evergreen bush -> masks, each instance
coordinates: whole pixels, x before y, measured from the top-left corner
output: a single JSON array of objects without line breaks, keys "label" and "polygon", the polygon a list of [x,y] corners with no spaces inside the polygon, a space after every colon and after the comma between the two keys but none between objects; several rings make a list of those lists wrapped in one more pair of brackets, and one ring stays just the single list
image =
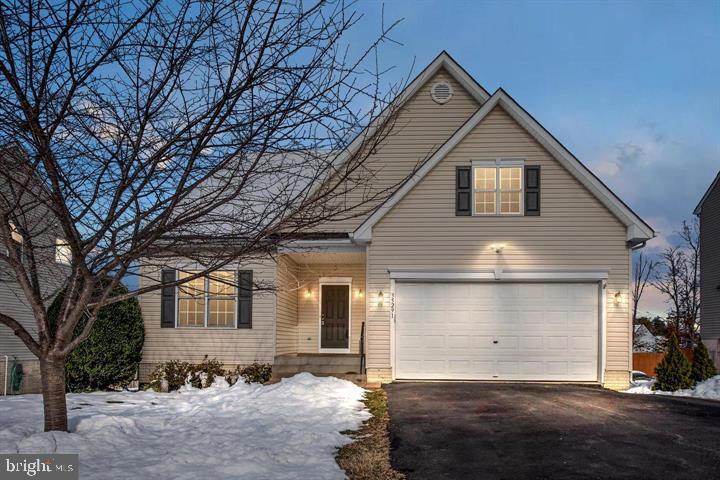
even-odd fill
[{"label": "evergreen bush", "polygon": [[657,376],[657,380],[653,386],[653,390],[670,391],[675,391],[682,389],[691,388],[694,384],[691,375],[691,365],[681,350],[677,337],[673,332],[668,342],[668,348],[665,356],[661,363],[656,367],[655,372]]},{"label": "evergreen bush", "polygon": [[[82,392],[107,389],[111,387],[126,387],[136,376],[141,359],[144,340],[144,329],[141,311],[136,297],[104,306],[99,311],[90,336],[67,356],[65,369],[67,390],[71,392]],[[49,323],[54,327],[64,296],[62,292],[55,299],[48,310]],[[113,296],[125,294],[129,291],[122,285],[115,288]],[[79,335],[86,323],[86,319],[82,319],[78,324],[74,334]]]},{"label": "evergreen bush", "polygon": [[713,362],[706,347],[702,341],[699,339],[693,351],[693,361],[691,375],[692,379],[696,382],[702,382],[716,375],[717,373]]}]

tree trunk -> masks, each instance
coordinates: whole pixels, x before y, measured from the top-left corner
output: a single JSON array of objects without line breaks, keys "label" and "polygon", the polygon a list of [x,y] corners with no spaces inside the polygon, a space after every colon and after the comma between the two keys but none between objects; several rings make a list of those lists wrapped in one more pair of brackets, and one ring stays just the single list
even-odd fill
[{"label": "tree trunk", "polygon": [[40,359],[41,378],[44,410],[44,431],[68,431],[67,411],[65,388],[65,372],[64,368],[65,358],[58,358],[46,357]]}]

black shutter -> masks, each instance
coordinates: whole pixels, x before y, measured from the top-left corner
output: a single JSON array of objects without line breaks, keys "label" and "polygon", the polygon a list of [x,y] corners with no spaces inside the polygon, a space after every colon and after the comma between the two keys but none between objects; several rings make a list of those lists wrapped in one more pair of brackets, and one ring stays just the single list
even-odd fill
[{"label": "black shutter", "polygon": [[[167,286],[162,288],[161,293],[161,328],[175,328],[175,316],[176,300],[175,296],[176,286]],[[163,284],[171,283],[176,281],[176,271],[173,269],[163,269],[161,273],[161,280]]]},{"label": "black shutter", "polygon": [[471,216],[471,167],[456,167],[456,216]]},{"label": "black shutter", "polygon": [[540,166],[525,166],[525,216],[540,216]]},{"label": "black shutter", "polygon": [[250,269],[249,271],[238,271],[238,317],[237,328],[252,328],[252,310],[253,288],[253,273]]}]

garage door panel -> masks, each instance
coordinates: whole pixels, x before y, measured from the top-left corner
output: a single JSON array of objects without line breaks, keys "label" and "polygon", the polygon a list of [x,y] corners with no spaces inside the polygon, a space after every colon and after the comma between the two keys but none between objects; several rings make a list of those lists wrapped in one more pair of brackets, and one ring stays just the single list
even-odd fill
[{"label": "garage door panel", "polygon": [[[563,336],[562,337],[558,336],[549,336],[545,338],[545,344],[547,350],[555,350],[566,351],[568,347],[568,341],[567,337]],[[555,352],[554,354],[556,355],[559,353]]]},{"label": "garage door panel", "polygon": [[485,351],[493,345],[493,337],[490,336],[472,335],[472,342],[471,346],[474,350],[479,351]]},{"label": "garage door panel", "polygon": [[596,284],[569,284],[401,283],[396,284],[395,365],[396,377],[411,379],[484,379],[597,381],[598,359],[598,292]]},{"label": "garage door panel", "polygon": [[447,335],[447,347],[450,349],[468,349],[472,347],[472,338],[467,335]]},{"label": "garage door panel", "polygon": [[542,336],[522,336],[521,339],[521,343],[520,348],[525,351],[538,350],[544,350],[544,340]]},{"label": "garage door panel", "polygon": [[569,339],[570,349],[577,351],[589,351],[594,352],[595,350],[596,339],[591,336],[579,337],[581,336],[576,336]]},{"label": "garage door panel", "polygon": [[544,294],[544,286],[540,284],[521,284],[519,287],[519,300],[525,304],[532,304],[538,300],[543,298]]},{"label": "garage door panel", "polygon": [[511,336],[499,335],[495,337],[497,342],[498,343],[494,344],[496,350],[502,351],[507,350],[518,351],[519,344],[517,336]]}]

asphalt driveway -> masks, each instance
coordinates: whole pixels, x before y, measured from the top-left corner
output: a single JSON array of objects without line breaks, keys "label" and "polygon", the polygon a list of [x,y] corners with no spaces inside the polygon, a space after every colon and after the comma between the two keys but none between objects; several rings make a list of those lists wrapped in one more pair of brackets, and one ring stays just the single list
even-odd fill
[{"label": "asphalt driveway", "polygon": [[395,468],[407,474],[408,479],[574,479],[578,478],[687,479],[720,478],[720,402],[645,395],[622,394],[588,386],[524,384],[454,383],[397,383],[386,386],[389,398],[390,430],[392,445],[391,461]]}]

